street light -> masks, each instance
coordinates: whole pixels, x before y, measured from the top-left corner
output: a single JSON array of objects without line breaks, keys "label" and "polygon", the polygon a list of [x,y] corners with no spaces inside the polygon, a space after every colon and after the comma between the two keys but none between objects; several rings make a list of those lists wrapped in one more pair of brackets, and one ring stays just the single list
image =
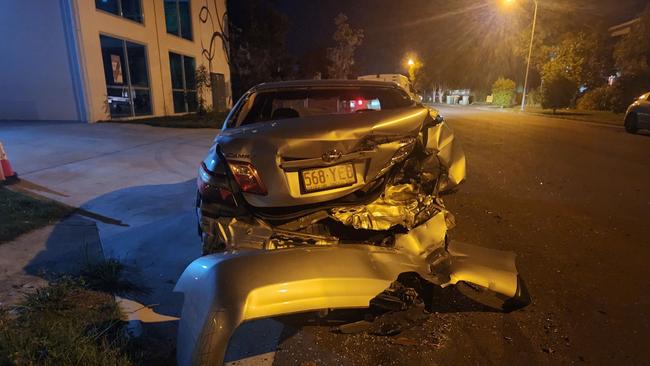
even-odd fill
[{"label": "street light", "polygon": [[[533,43],[535,31],[537,14],[538,8],[538,0],[533,0],[534,4],[534,15],[532,24],[532,28],[529,47],[525,77],[524,85],[523,94],[522,98],[521,111],[525,111],[525,103],[529,73],[531,57],[532,53]],[[503,0],[508,5],[514,4],[515,0]]]},{"label": "street light", "polygon": [[415,74],[416,70],[422,67],[422,64],[415,53],[411,52],[405,56],[405,57],[407,69],[409,76],[410,81],[414,83]]}]

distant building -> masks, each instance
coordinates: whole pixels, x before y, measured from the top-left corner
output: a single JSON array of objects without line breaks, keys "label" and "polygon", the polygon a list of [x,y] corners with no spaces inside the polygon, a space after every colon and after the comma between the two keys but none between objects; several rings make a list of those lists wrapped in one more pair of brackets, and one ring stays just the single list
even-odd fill
[{"label": "distant building", "polygon": [[612,37],[616,38],[617,37],[621,37],[631,32],[631,30],[634,25],[635,24],[640,22],[642,18],[637,18],[630,20],[620,24],[610,27],[608,30],[611,36]]},{"label": "distant building", "polygon": [[471,94],[470,89],[458,89],[454,90],[448,90],[446,94],[446,104],[453,104],[470,105],[470,96]]},{"label": "distant building", "polygon": [[197,89],[194,77],[196,68],[202,64],[209,70],[212,86],[204,95],[206,107],[222,111],[231,105],[230,72],[220,38],[212,37],[226,10],[225,0],[200,1],[196,0],[13,0],[0,3],[0,42],[2,49],[0,64],[0,120],[73,120],[94,122],[100,120],[172,115],[197,111]]},{"label": "distant building", "polygon": [[[616,39],[624,36],[630,33],[635,24],[639,23],[641,20],[641,18],[636,18],[631,20],[630,20],[620,24],[612,26],[608,30],[611,37]],[[620,72],[616,72],[615,74],[609,76],[607,80],[608,85],[612,86],[620,76]]]}]

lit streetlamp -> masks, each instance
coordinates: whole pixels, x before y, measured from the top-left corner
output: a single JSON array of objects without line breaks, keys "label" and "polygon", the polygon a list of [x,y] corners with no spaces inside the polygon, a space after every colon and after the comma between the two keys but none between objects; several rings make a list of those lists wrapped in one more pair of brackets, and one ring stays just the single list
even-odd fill
[{"label": "lit streetlamp", "polygon": [[406,55],[405,59],[406,63],[406,68],[408,72],[410,81],[414,83],[415,73],[416,71],[423,66],[421,61],[420,61],[415,53],[411,52]]},{"label": "lit streetlamp", "polygon": [[[525,76],[524,86],[522,99],[521,110],[524,111],[525,109],[525,102],[527,90],[527,86],[529,74],[530,64],[532,52],[534,36],[535,32],[536,22],[538,7],[538,0],[533,0],[534,4],[534,14],[533,18],[531,35],[530,39],[529,50],[527,60],[527,64]],[[504,0],[505,4],[509,5],[513,4],[516,0]]]}]

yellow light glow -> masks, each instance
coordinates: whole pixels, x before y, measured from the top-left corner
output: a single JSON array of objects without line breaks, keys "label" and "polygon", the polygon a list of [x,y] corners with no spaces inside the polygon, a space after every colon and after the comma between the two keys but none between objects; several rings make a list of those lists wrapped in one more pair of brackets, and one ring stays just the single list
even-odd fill
[{"label": "yellow light glow", "polygon": [[512,5],[517,1],[515,0],[503,0],[503,2],[504,4],[510,6],[508,5]]},{"label": "yellow light glow", "polygon": [[411,58],[409,58],[407,63],[409,66],[413,66],[415,63],[413,59]]}]

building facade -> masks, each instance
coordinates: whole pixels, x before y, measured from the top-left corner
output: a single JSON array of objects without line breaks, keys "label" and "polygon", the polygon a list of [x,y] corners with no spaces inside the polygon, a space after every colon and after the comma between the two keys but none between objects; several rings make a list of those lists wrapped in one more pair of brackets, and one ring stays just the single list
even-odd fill
[{"label": "building facade", "polygon": [[637,18],[618,24],[608,28],[609,34],[610,32],[611,37],[615,38],[625,36],[631,32],[633,26],[641,21],[641,18]]},{"label": "building facade", "polygon": [[[3,54],[0,58],[0,119],[11,120],[75,120],[92,122],[111,119],[125,119],[182,114],[197,111],[200,105],[207,109],[224,110],[231,105],[230,76],[226,49],[220,37],[226,8],[225,0],[28,0],[3,2],[0,6],[0,45]],[[206,72],[196,74],[201,65]],[[210,81],[202,84],[201,79]]]}]

